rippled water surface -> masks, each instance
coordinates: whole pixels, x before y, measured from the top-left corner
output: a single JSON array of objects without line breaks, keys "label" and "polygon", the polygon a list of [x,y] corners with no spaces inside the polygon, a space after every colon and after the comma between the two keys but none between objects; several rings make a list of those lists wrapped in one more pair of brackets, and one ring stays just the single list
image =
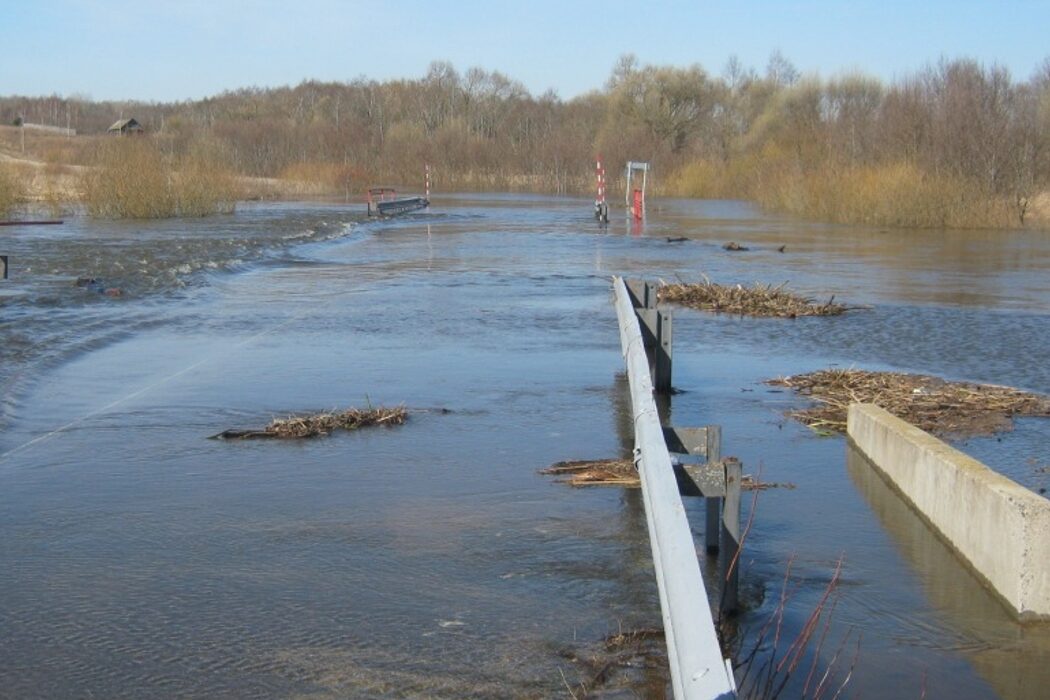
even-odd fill
[{"label": "rippled water surface", "polygon": [[[1050,685],[1050,628],[1018,624],[842,439],[819,439],[782,416],[797,400],[762,384],[762,379],[834,365],[926,372],[1050,392],[1050,235],[1028,232],[907,232],[827,226],[769,217],[738,202],[656,201],[645,224],[617,220],[599,229],[583,199],[495,196],[438,197],[430,212],[387,222],[363,222],[360,206],[253,204],[228,217],[185,221],[113,223],[74,218],[61,227],[5,229],[0,251],[10,256],[11,278],[0,283],[0,697],[567,697],[586,688],[659,698],[667,687],[657,659],[639,657],[602,675],[603,638],[622,630],[659,627],[660,617],[640,497],[617,489],[573,490],[535,473],[556,460],[619,457],[632,444],[609,276],[770,282],[867,308],[837,319],[752,320],[675,311],[675,425],[722,424],[725,453],[741,457],[747,472],[797,487],[761,493],[747,545],[737,641],[746,652],[776,607],[790,565],[784,635],[795,636],[842,559],[843,573],[819,666],[829,663],[845,638],[836,683],[854,666],[846,696],[887,697],[1036,698]],[[275,415],[368,404],[405,404],[412,414],[407,425],[297,442],[223,442],[206,438],[229,427],[259,427]],[[1050,486],[1047,421],[1028,420],[1007,435],[959,445],[1035,491]],[[695,529],[703,531],[702,508],[688,504]],[[737,254],[721,249],[731,239],[751,249]],[[806,673],[798,674],[787,691],[799,696]]]}]

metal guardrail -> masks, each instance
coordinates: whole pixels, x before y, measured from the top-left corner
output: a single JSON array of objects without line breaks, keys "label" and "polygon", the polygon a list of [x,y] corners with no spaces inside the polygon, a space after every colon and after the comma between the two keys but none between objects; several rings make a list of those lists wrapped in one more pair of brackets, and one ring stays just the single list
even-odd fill
[{"label": "metal guardrail", "polygon": [[687,519],[653,395],[653,385],[641,330],[624,279],[617,277],[613,279],[622,348],[627,367],[635,432],[635,461],[639,471],[663,618],[673,688],[676,699],[704,700],[736,698],[736,690],[730,662],[722,656],[697,558],[691,530]]}]

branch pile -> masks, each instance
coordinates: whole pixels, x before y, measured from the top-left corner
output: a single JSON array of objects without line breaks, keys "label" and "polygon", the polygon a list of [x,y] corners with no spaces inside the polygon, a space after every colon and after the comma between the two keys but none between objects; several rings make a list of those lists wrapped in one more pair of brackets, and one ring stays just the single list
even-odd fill
[{"label": "branch pile", "polygon": [[636,488],[640,487],[639,477],[633,461],[629,459],[622,460],[598,460],[564,461],[556,463],[547,468],[540,470],[540,474],[559,476],[558,482],[565,483],[575,487],[609,485]]},{"label": "branch pile", "polygon": [[769,380],[768,384],[787,387],[818,402],[816,406],[787,413],[818,432],[845,433],[848,407],[851,403],[873,403],[927,432],[941,436],[966,437],[1012,431],[1014,416],[1050,417],[1050,398],[1004,386],[949,381],[926,375],[844,369],[828,369],[809,373]]},{"label": "branch pile", "polygon": [[338,429],[350,430],[379,425],[401,425],[406,421],[408,413],[404,406],[390,408],[378,407],[363,409],[349,409],[339,412],[325,412],[275,419],[262,430],[227,430],[214,436],[219,439],[242,439],[263,438],[298,439],[326,435]]},{"label": "branch pile", "polygon": [[720,285],[705,279],[698,283],[670,283],[659,286],[658,295],[659,300],[708,311],[760,317],[795,318],[801,316],[838,316],[849,310],[846,306],[834,302],[834,295],[825,303],[817,303],[813,300],[784,289],[786,283],[776,287],[757,283],[750,287],[739,285]]}]

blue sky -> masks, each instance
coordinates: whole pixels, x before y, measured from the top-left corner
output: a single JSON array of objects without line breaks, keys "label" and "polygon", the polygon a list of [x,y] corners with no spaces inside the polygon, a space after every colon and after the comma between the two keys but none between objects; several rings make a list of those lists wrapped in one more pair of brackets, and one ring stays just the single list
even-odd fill
[{"label": "blue sky", "polygon": [[1050,53],[1050,0],[974,1],[969,0],[795,1],[741,0],[737,2],[554,1],[360,2],[354,0],[0,0],[0,94],[79,95],[99,99],[179,100],[200,98],[239,87],[293,85],[305,79],[345,81],[361,76],[377,79],[421,77],[432,60],[450,60],[461,72],[472,66],[501,71],[538,94],[551,87],[564,99],[602,87],[619,55],[633,52],[642,63],[702,66],[719,74],[731,54],[761,71],[772,51],[778,49],[804,73],[829,77],[855,69],[891,81],[942,57],[967,57],[1008,67],[1015,79],[1026,79]]}]

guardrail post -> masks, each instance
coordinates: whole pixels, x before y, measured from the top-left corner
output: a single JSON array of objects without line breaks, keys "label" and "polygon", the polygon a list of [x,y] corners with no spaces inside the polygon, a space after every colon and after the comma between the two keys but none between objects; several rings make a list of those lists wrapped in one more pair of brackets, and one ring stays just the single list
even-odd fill
[{"label": "guardrail post", "polygon": [[623,280],[630,295],[632,304],[635,309],[655,309],[657,304],[657,297],[655,284],[643,280],[633,279]]},{"label": "guardrail post", "polygon": [[8,279],[8,256],[4,255],[0,255],[0,279]]},{"label": "guardrail post", "polygon": [[655,391],[660,394],[672,394],[672,380],[673,334],[672,316],[670,312],[657,310],[657,288],[655,284],[641,280],[624,280],[642,331],[643,343],[649,363],[651,380]]},{"label": "guardrail post", "polygon": [[[705,497],[705,509],[706,513],[705,528],[705,545],[708,555],[714,555],[719,552],[720,528],[720,518],[722,502],[722,497]],[[707,463],[714,463],[721,460],[721,431],[720,426],[710,426],[707,435]]]},{"label": "guardrail post", "polygon": [[738,585],[739,563],[737,556],[740,543],[740,511],[742,479],[742,465],[737,459],[728,458],[724,461],[726,493],[720,531],[721,541],[719,568],[722,578],[723,592],[721,602],[721,612],[730,614],[735,613],[738,607]]},{"label": "guardrail post", "polygon": [[668,394],[672,393],[671,375],[672,371],[672,349],[673,329],[671,312],[658,311],[656,321],[657,328],[656,337],[657,343],[653,350],[652,375],[654,389],[657,393]]}]

